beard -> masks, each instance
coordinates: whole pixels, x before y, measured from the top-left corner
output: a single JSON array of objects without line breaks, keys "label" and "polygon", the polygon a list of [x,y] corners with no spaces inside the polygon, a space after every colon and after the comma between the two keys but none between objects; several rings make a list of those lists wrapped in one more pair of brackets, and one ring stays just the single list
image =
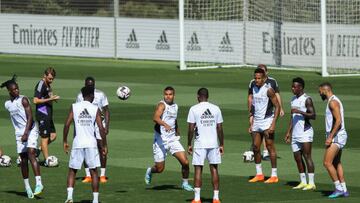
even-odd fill
[{"label": "beard", "polygon": [[320,94],[321,99],[322,99],[324,102],[327,98],[325,94]]}]

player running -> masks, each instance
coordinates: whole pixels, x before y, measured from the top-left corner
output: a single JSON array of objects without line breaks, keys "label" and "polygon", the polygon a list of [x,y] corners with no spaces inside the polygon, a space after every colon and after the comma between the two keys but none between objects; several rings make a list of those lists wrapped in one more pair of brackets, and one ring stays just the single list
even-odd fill
[{"label": "player running", "polygon": [[346,186],[343,169],[341,162],[342,149],[345,147],[347,139],[347,133],[345,128],[344,117],[344,109],[342,103],[338,97],[334,95],[331,83],[326,82],[319,85],[319,94],[323,101],[327,100],[327,104],[325,114],[326,138],[325,145],[326,149],[323,163],[329,174],[335,186],[335,191],[328,198],[349,197],[349,192]]},{"label": "player running", "polygon": [[[108,108],[109,103],[105,93],[100,90],[96,89],[95,87],[95,79],[92,77],[87,77],[85,80],[85,86],[93,87],[95,89],[94,92],[94,99],[92,103],[98,107],[101,113],[102,122],[105,129],[105,135],[107,135],[109,131],[110,116],[109,107]],[[106,172],[107,154],[104,154],[100,153],[100,160],[101,164],[100,173],[100,182],[102,183],[106,183],[107,181]],[[88,168],[85,163],[85,171],[86,175],[83,180],[82,182],[87,183],[91,183],[92,181],[89,168]],[[100,135],[98,126],[97,125],[95,126],[96,138],[98,143],[98,147],[101,152],[101,137]],[[84,100],[81,92],[80,92],[77,97],[76,102],[80,102]]]},{"label": "player running", "polygon": [[[199,103],[191,107],[189,111],[187,121],[189,125],[188,128],[188,153],[193,156],[192,163],[194,165],[195,169],[194,188],[195,196],[192,203],[201,203],[200,194],[202,183],[202,172],[205,160],[206,158],[209,163],[212,178],[213,192],[213,203],[220,203],[219,196],[219,183],[218,166],[221,162],[221,157],[224,153],[224,135],[222,126],[223,120],[220,108],[217,106],[208,102],[209,94],[207,88],[200,88],[197,93],[197,98]],[[195,133],[194,147],[193,148],[192,141],[194,133]]]},{"label": "player running", "polygon": [[[271,176],[265,183],[278,183],[277,169],[277,165],[276,161],[277,157],[274,143],[276,122],[278,118],[280,110],[279,103],[275,95],[275,91],[270,85],[265,83],[266,81],[266,75],[263,69],[258,68],[254,72],[254,85],[251,87],[252,91],[253,98],[251,110],[251,116],[253,116],[253,122],[250,122],[250,126],[252,133],[253,143],[252,143],[254,155],[254,159],[256,166],[256,176],[248,181],[253,182],[264,181],[264,176],[262,170],[261,161],[261,157],[260,148],[263,137],[265,137],[266,144],[268,149],[270,153],[270,158],[272,170]],[[275,105],[275,111],[272,110]]]},{"label": "player running", "polygon": [[165,166],[165,159],[168,151],[178,160],[182,167],[182,188],[187,191],[193,191],[193,187],[188,183],[189,171],[189,163],[184,149],[180,142],[180,134],[179,129],[177,123],[177,117],[178,107],[176,103],[174,103],[175,93],[175,89],[169,86],[164,89],[164,99],[159,102],[157,106],[153,118],[154,123],[155,121],[154,134],[153,152],[155,165],[152,167],[147,168],[145,175],[145,182],[148,186],[151,182],[153,173],[163,173]]},{"label": "player running", "polygon": [[[285,142],[290,143],[291,141],[291,146],[300,176],[300,183],[296,186],[292,189],[315,190],[316,188],[314,181],[314,165],[311,154],[314,131],[310,123],[310,119],[315,120],[316,117],[315,110],[311,97],[304,93],[305,81],[301,78],[298,77],[293,79],[292,87],[292,91],[294,95],[291,101],[291,114],[289,126],[287,132],[285,136]],[[308,184],[306,177],[306,169],[307,167],[308,179]]]},{"label": "player running", "polygon": [[[36,153],[38,134],[38,128],[33,120],[31,106],[29,100],[26,96],[20,95],[18,84],[16,82],[16,75],[14,75],[12,79],[5,82],[1,84],[0,88],[6,87],[10,95],[10,99],[5,102],[5,108],[9,111],[11,120],[14,128],[15,132],[17,147],[17,152],[20,156],[21,159],[20,166],[24,182],[26,191],[28,198],[34,198],[34,195],[38,195],[42,193],[44,187],[41,180],[40,167],[36,159]],[[29,169],[28,164],[29,160],[32,167],[35,177],[36,182],[36,186],[34,192],[32,190],[29,183]]]}]

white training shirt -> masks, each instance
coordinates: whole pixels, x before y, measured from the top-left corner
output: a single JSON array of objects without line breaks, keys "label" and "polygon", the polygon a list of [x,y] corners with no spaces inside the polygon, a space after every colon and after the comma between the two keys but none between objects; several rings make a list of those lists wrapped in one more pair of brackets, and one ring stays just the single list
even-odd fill
[{"label": "white training shirt", "polygon": [[330,110],[329,105],[330,101],[334,100],[338,102],[340,106],[341,120],[341,124],[340,128],[336,134],[335,133],[335,137],[337,134],[346,134],[344,118],[344,111],[342,103],[339,99],[339,98],[334,95],[332,95],[328,100],[328,102],[326,108],[325,125],[326,123],[326,134],[329,135],[332,129],[333,123],[333,116]]},{"label": "white training shirt", "polygon": [[[109,105],[107,97],[104,92],[100,91],[102,90],[95,89],[94,92],[94,99],[92,103],[92,104],[97,105],[101,112],[102,112],[104,107],[108,105]],[[83,97],[81,92],[80,92],[77,97],[76,102],[79,102],[84,101]]]},{"label": "white training shirt", "polygon": [[95,135],[96,114],[97,114],[98,107],[87,101],[83,101],[76,103],[72,104],[73,117],[75,125],[75,135],[72,148],[74,149],[77,148],[97,148],[97,143]]},{"label": "white training shirt", "polygon": [[160,125],[160,134],[156,133],[156,136],[161,136],[161,139],[165,142],[173,141],[175,140],[179,140],[179,136],[176,136],[176,122],[178,109],[178,105],[175,103],[174,103],[171,105],[167,104],[165,101],[161,100],[160,103],[162,103],[166,106],[165,107],[163,114],[161,116],[161,120],[171,127],[171,130],[167,132],[164,126]]},{"label": "white training shirt", "polygon": [[[292,113],[292,139],[300,139],[305,136],[309,136],[307,132],[313,131],[313,129],[309,121],[305,119],[303,115],[298,113],[294,113],[293,115]],[[299,97],[293,96],[291,102],[291,109],[297,109],[303,112],[307,112],[306,104],[306,100],[310,97],[304,93]]]},{"label": "white training shirt", "polygon": [[[21,137],[24,133],[26,126],[27,121],[26,114],[24,107],[22,104],[22,99],[25,97],[22,95],[20,95],[12,101],[8,99],[5,103],[5,108],[9,111],[12,123],[15,130],[15,134],[17,138],[17,140],[22,138]],[[37,125],[33,121],[33,125],[31,131],[29,134],[33,131],[38,131]]]},{"label": "white training shirt", "polygon": [[265,84],[261,87],[259,87],[255,85],[252,89],[253,97],[253,104],[252,104],[254,107],[254,119],[256,120],[260,120],[274,116],[273,109],[273,105],[269,97],[268,96],[268,91],[271,87],[271,85],[269,84]]},{"label": "white training shirt", "polygon": [[190,123],[194,123],[196,126],[196,133],[194,141],[194,148],[215,148],[219,147],[217,132],[217,124],[223,123],[223,120],[220,108],[217,106],[208,102],[200,102],[190,108],[188,115],[187,122]]}]

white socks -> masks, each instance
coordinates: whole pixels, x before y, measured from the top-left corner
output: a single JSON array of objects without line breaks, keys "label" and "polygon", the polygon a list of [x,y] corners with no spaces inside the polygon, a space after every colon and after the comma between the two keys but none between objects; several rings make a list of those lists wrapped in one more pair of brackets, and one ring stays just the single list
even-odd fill
[{"label": "white socks", "polygon": [[71,187],[68,187],[67,190],[67,199],[73,199],[73,189],[75,188]]},{"label": "white socks", "polygon": [[85,168],[85,172],[87,177],[91,177],[90,170],[89,168]]},{"label": "white socks", "polygon": [[306,175],[305,173],[301,173],[299,174],[300,176],[301,183],[307,184]]},{"label": "white socks", "polygon": [[98,202],[99,196],[99,192],[93,192],[93,203],[98,203],[99,201]]},{"label": "white socks", "polygon": [[336,189],[340,191],[344,191],[343,190],[342,186],[339,181],[335,181],[334,184]]},{"label": "white socks", "polygon": [[101,168],[100,171],[100,176],[105,176],[106,168]]},{"label": "white socks", "polygon": [[41,176],[35,176],[36,184],[37,185],[42,185]]},{"label": "white socks", "polygon": [[314,181],[314,173],[308,173],[309,180],[309,184],[314,185],[315,184]]},{"label": "white socks", "polygon": [[188,184],[188,179],[184,179],[183,177],[182,181],[183,180],[182,184]]},{"label": "white socks", "polygon": [[262,165],[260,164],[255,164],[256,166],[256,175],[262,175],[263,174],[262,169]]},{"label": "white socks", "polygon": [[271,177],[277,177],[277,168],[272,168]]},{"label": "white socks", "polygon": [[31,189],[29,182],[29,181],[28,177],[27,179],[22,179],[24,180],[25,188],[26,189]]},{"label": "white socks", "polygon": [[343,182],[341,183],[340,183],[344,192],[347,192],[347,189],[346,184],[347,183]]},{"label": "white socks", "polygon": [[214,190],[213,199],[215,200],[219,200],[219,190]]},{"label": "white socks", "polygon": [[201,189],[197,187],[195,187],[194,190],[195,197],[194,198],[195,201],[199,201],[200,199],[200,191]]}]

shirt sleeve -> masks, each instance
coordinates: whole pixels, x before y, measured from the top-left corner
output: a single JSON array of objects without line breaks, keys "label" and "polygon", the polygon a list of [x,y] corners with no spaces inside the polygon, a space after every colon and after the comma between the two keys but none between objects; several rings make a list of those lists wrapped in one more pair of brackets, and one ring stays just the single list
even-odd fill
[{"label": "shirt sleeve", "polygon": [[272,80],[271,81],[271,87],[274,89],[275,93],[279,93],[280,91],[277,81],[274,79]]},{"label": "shirt sleeve", "polygon": [[82,93],[80,93],[77,95],[76,102],[77,103],[83,101]]},{"label": "shirt sleeve", "polygon": [[254,80],[251,80],[248,87],[248,95],[252,95],[253,93],[252,94],[252,89],[255,83],[254,84]]},{"label": "shirt sleeve", "polygon": [[218,109],[218,112],[216,120],[217,124],[222,123],[223,123],[223,119],[222,114],[220,109]]},{"label": "shirt sleeve", "polygon": [[39,82],[35,87],[34,93],[34,97],[41,99],[42,97],[43,86],[41,82]]},{"label": "shirt sleeve", "polygon": [[195,116],[192,108],[190,108],[188,115],[187,122],[190,123],[196,123]]},{"label": "shirt sleeve", "polygon": [[109,104],[107,96],[103,93],[103,97],[101,103],[102,107],[108,106]]}]

